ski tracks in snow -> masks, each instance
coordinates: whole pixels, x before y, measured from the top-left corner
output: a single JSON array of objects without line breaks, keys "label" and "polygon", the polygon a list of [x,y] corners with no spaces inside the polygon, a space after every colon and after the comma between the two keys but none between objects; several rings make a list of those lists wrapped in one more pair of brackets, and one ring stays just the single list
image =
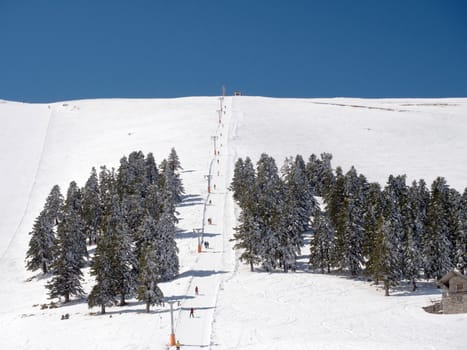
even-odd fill
[{"label": "ski tracks in snow", "polygon": [[37,182],[37,176],[40,168],[43,161],[45,151],[47,144],[47,140],[54,115],[53,106],[50,112],[42,143],[42,147],[37,165],[35,169],[28,196],[27,201],[23,213],[19,222],[12,236],[3,252],[0,257],[0,262],[2,262],[6,256],[19,231],[22,226],[27,213],[28,213],[31,203],[31,198]]}]

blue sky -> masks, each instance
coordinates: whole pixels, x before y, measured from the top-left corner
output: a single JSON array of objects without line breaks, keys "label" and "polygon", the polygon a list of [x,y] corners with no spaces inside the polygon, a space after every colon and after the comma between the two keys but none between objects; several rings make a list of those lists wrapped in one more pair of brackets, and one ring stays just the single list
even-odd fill
[{"label": "blue sky", "polygon": [[226,85],[228,94],[237,89],[248,95],[283,97],[467,97],[467,2],[461,0],[349,1],[237,0],[146,0],[0,0],[0,99],[34,102],[43,102],[83,98],[129,97],[165,97],[219,95],[222,84]]}]

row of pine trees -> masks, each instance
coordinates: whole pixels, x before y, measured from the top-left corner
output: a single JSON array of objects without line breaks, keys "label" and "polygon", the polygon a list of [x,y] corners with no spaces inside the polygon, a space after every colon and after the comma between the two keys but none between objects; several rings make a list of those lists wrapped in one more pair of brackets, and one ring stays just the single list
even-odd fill
[{"label": "row of pine trees", "polygon": [[[84,294],[81,284],[83,276],[82,269],[90,263],[91,273],[95,279],[95,284],[87,298],[89,307],[100,306],[101,312],[105,314],[105,307],[118,301],[124,306],[126,298],[135,296],[139,301],[145,301],[148,313],[151,305],[162,303],[163,294],[157,283],[173,279],[179,272],[178,251],[175,240],[176,222],[176,204],[180,202],[184,190],[178,171],[182,169],[176,150],[172,149],[168,158],[163,160],[158,167],[151,152],[146,156],[140,151],[131,153],[121,159],[119,168],[110,170],[102,166],[98,175],[94,167],[83,189],[72,180],[64,199],[57,184],[53,187],[42,210],[34,223],[26,259],[26,268],[33,271],[41,268],[44,275],[49,273],[53,276],[46,285],[50,298],[63,298],[67,303],[72,295],[80,296]],[[96,247],[92,255],[88,250],[88,246]]]},{"label": "row of pine trees", "polygon": [[[387,295],[390,288],[405,280],[411,282],[415,291],[417,278],[439,278],[454,267],[463,272],[467,272],[467,189],[462,195],[448,186],[444,178],[438,176],[429,189],[423,179],[407,185],[405,175],[390,176],[383,189],[378,183],[371,183],[353,167],[345,175],[339,166],[334,171],[331,166],[332,154],[324,153],[319,157],[312,155],[306,164],[300,155],[286,160],[280,174],[272,157],[262,154],[255,168],[249,158],[237,160],[231,187],[236,201],[242,210],[234,237],[236,249],[242,248],[240,259],[250,264],[251,270],[255,264],[260,264],[268,271],[280,267],[286,271],[296,266],[296,260],[304,243],[302,234],[311,229],[310,256],[310,266],[323,272],[346,271],[355,276],[365,274],[377,282],[383,281]],[[317,205],[317,197],[322,204]]]}]

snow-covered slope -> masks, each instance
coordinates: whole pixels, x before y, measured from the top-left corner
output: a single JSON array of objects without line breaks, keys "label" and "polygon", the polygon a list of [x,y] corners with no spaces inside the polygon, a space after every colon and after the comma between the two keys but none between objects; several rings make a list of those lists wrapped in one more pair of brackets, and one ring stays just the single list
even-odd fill
[{"label": "snow-covered slope", "polygon": [[[181,220],[177,243],[180,249],[181,275],[175,280],[162,286],[165,296],[181,301],[175,312],[177,337],[189,348],[238,349],[305,349],[317,347],[324,349],[442,349],[461,349],[466,341],[467,315],[438,316],[425,313],[420,307],[439,297],[439,291],[428,284],[415,295],[401,289],[395,297],[386,298],[367,282],[312,274],[304,270],[294,274],[252,274],[236,261],[229,241],[235,221],[235,207],[227,189],[235,159],[249,155],[255,162],[262,151],[275,157],[280,167],[284,157],[300,153],[306,159],[311,153],[332,152],[334,166],[341,165],[345,172],[352,164],[371,181],[385,182],[389,174],[407,174],[409,180],[424,178],[429,185],[436,176],[445,176],[449,184],[460,191],[467,185],[467,99],[402,99],[388,100],[341,99],[278,99],[255,97],[225,98],[226,112],[218,124],[219,99],[215,97],[192,98],[151,100],[87,100],[34,105],[0,101],[0,158],[2,165],[0,195],[0,348],[45,349],[164,349],[170,332],[170,319],[166,306],[146,315],[143,305],[135,302],[124,308],[113,307],[107,316],[93,316],[84,299],[60,308],[43,310],[33,305],[47,302],[44,278],[24,270],[24,259],[31,227],[53,185],[60,184],[63,193],[72,179],[83,185],[93,166],[107,165],[117,167],[120,157],[136,150],[153,152],[158,163],[175,147],[184,168],[182,176],[188,196],[179,208]],[[204,226],[211,248],[201,254],[196,253],[196,237],[191,230]],[[217,188],[209,195],[212,205],[204,205],[208,200],[206,177],[210,170]],[[219,136],[218,143],[220,155],[214,158],[211,136]],[[189,319],[187,310],[195,306],[196,319]],[[60,314],[70,313],[70,320],[60,321]],[[195,296],[192,289],[199,285],[201,295]],[[205,225],[208,217],[212,218],[214,225]],[[86,280],[85,289],[90,290],[91,282]]]}]

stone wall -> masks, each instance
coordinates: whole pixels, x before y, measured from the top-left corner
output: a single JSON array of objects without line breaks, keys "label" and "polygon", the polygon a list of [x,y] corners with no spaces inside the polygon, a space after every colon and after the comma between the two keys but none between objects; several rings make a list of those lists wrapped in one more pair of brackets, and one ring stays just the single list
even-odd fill
[{"label": "stone wall", "polygon": [[444,314],[467,313],[467,292],[458,292],[456,293],[443,293],[442,302],[442,308]]}]

